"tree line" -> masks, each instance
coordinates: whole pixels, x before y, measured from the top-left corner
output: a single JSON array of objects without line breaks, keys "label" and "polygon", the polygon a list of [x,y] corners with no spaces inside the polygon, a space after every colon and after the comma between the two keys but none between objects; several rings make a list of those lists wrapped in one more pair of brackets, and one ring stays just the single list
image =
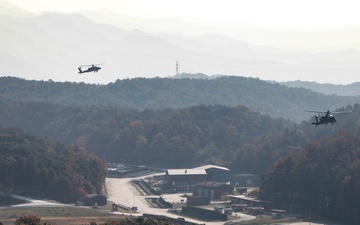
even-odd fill
[{"label": "tree line", "polygon": [[27,102],[40,102],[74,106],[83,105],[97,105],[139,110],[152,109],[173,109],[184,108],[196,105],[220,105],[232,107],[239,105],[245,105],[254,111],[261,112],[276,118],[280,117],[297,122],[309,119],[310,115],[303,114],[303,110],[334,110],[345,105],[354,104],[360,101],[360,96],[341,96],[320,94],[304,88],[290,88],[286,86],[268,82],[259,79],[233,76],[224,76],[212,79],[195,79],[185,78],[181,79],[163,78],[139,78],[118,80],[105,85],[80,83],[26,80],[12,77],[0,77],[0,100],[13,100]]}]

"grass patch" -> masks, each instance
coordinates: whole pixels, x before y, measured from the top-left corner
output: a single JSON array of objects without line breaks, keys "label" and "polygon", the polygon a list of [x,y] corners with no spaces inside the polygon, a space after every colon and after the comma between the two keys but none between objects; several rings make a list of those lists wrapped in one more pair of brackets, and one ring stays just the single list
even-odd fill
[{"label": "grass patch", "polygon": [[292,219],[289,217],[285,217],[281,219],[274,219],[269,215],[263,215],[261,216],[257,216],[255,219],[247,221],[240,221],[233,224],[240,225],[262,225],[278,223],[285,224],[289,224],[292,222],[301,222],[303,221],[294,217]]},{"label": "grass patch", "polygon": [[76,217],[95,216],[99,216],[99,217],[103,216],[105,217],[110,215],[110,213],[105,212],[89,208],[77,207],[62,207],[58,206],[60,207],[16,207],[2,208],[0,211],[0,218],[7,219],[16,218],[20,216],[21,215],[36,215],[42,217]]}]

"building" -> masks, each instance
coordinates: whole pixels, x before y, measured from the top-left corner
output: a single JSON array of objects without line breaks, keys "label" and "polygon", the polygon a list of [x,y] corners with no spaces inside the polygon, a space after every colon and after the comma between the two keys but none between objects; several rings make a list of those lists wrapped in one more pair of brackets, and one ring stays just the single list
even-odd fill
[{"label": "building", "polygon": [[187,191],[192,190],[192,187],[199,183],[207,181],[207,174],[205,170],[203,169],[168,169],[165,174],[165,178],[170,189],[171,188],[175,188],[178,190],[182,190]]},{"label": "building", "polygon": [[187,205],[197,206],[202,205],[208,205],[210,204],[210,200],[209,197],[203,196],[192,196],[191,195],[187,196],[186,206]]},{"label": "building", "polygon": [[204,169],[208,175],[208,177],[207,181],[212,181],[221,182],[225,183],[230,181],[232,175],[229,169],[225,167],[218,166],[212,165],[205,165],[203,166],[195,168],[198,169]]},{"label": "building", "polygon": [[89,206],[99,206],[106,205],[107,203],[107,198],[105,196],[101,196],[97,194],[88,194],[90,195],[86,195],[83,200],[84,204],[84,205]]},{"label": "building", "polygon": [[205,196],[210,198],[208,199],[221,199],[221,198],[224,194],[231,195],[234,193],[234,186],[224,183],[213,182],[211,181],[209,182],[204,182],[197,184],[193,193],[193,196]]},{"label": "building", "polygon": [[231,184],[237,187],[257,187],[259,184],[259,176],[252,174],[235,174],[237,175],[233,175],[231,179]]},{"label": "building", "polygon": [[270,202],[260,200],[250,197],[248,197],[244,195],[230,195],[231,202],[235,204],[241,204],[245,205],[249,207],[263,207],[268,205],[269,203]]}]

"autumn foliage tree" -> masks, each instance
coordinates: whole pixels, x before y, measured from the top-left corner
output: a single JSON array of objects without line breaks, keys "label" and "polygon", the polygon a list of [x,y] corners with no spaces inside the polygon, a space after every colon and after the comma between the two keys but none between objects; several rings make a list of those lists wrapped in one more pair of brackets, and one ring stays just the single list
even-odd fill
[{"label": "autumn foliage tree", "polygon": [[262,199],[272,201],[274,204],[286,207],[292,206],[298,209],[306,210],[311,209],[327,216],[349,222],[353,222],[354,214],[358,209],[360,201],[360,187],[359,183],[360,179],[360,133],[343,132],[333,136],[316,141],[312,141],[304,146],[303,150],[295,151],[277,161],[267,172],[262,182],[260,195]]}]

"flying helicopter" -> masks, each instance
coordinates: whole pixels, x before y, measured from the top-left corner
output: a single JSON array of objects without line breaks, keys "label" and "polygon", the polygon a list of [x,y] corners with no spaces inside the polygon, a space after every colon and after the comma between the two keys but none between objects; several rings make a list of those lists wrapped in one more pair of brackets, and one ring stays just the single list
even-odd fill
[{"label": "flying helicopter", "polygon": [[[94,73],[99,71],[102,68],[97,65],[102,65],[100,64],[93,64],[91,65],[80,65],[78,69],[79,71],[78,73],[80,74],[90,72],[94,72]],[[85,70],[80,69],[82,68],[82,67],[83,66],[89,67]]]},{"label": "flying helicopter", "polygon": [[[330,112],[328,109],[326,112],[312,111],[305,111],[308,112],[318,113],[318,115],[315,115],[315,116],[316,121],[311,123],[317,127],[317,126],[323,124],[327,125],[329,122],[332,125],[337,121],[334,116],[333,114],[345,113],[349,113],[349,111],[334,112]],[[324,115],[319,115],[322,114]]]}]

